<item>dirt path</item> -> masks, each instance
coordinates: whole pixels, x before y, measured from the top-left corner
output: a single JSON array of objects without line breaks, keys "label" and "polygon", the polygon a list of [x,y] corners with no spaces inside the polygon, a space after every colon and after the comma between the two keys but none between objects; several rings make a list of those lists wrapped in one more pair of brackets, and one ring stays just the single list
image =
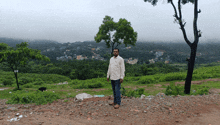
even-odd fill
[{"label": "dirt path", "polygon": [[[177,96],[173,97],[169,96],[158,96],[146,97],[145,99],[135,98],[129,98],[123,97],[121,105],[119,109],[115,109],[111,106],[108,105],[108,103],[112,102],[113,98],[109,96],[105,97],[85,99],[83,101],[77,100],[74,98],[68,98],[68,103],[63,101],[67,99],[60,99],[50,104],[42,105],[29,104],[25,105],[17,104],[10,105],[4,103],[8,100],[2,99],[0,101],[0,125],[104,125],[102,124],[109,125],[115,124],[118,125],[182,125],[219,125],[220,121],[220,100],[219,89],[210,89],[210,95],[186,96]],[[11,119],[22,115],[19,121],[7,121]]]},{"label": "dirt path", "polygon": [[[0,125],[31,125],[29,124],[36,125],[88,125],[100,125],[104,124],[109,125],[113,124],[124,125],[138,124],[139,125],[145,124],[162,125],[174,125],[172,124],[181,125],[202,125],[219,125],[220,119],[220,94],[212,95],[194,96],[185,97],[181,96],[177,97],[173,97],[167,96],[163,98],[156,96],[149,100],[148,98],[143,99],[135,98],[131,98],[133,99],[123,97],[121,106],[119,109],[115,109],[107,104],[112,101],[113,98],[109,97],[93,98],[81,101],[70,98],[68,102],[64,102],[64,99],[57,100],[50,104],[42,105],[37,106],[33,104],[23,105],[18,104],[10,105],[5,104],[6,100],[1,100],[0,111]],[[9,120],[15,117],[17,113],[23,116],[19,121],[14,121],[10,122]]]}]

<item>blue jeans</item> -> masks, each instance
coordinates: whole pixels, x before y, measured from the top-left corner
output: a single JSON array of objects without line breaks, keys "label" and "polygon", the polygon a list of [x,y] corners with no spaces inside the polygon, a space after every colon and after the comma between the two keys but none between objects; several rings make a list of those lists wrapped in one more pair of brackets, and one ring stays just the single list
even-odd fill
[{"label": "blue jeans", "polygon": [[121,103],[121,95],[120,91],[121,87],[120,79],[116,80],[111,80],[111,83],[113,91],[114,99],[114,103],[117,103],[119,106]]}]

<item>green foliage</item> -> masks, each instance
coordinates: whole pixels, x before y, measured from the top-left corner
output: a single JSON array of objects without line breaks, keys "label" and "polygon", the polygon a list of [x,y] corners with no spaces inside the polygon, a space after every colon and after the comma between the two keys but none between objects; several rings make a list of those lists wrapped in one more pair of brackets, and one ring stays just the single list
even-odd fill
[{"label": "green foliage", "polygon": [[192,91],[194,90],[195,92],[191,92],[192,95],[203,95],[203,94],[207,95],[209,92],[210,87],[204,86],[200,87],[198,87],[194,89]]},{"label": "green foliage", "polygon": [[81,89],[96,88],[100,88],[106,86],[104,85],[108,85],[106,84],[107,82],[105,78],[105,82],[103,78],[98,78],[100,79],[95,79],[81,80],[74,80],[70,83],[73,84],[73,88],[76,89]]},{"label": "green foliage", "polygon": [[184,95],[184,87],[179,85],[175,86],[175,85],[176,84],[172,83],[168,86],[167,87],[165,93],[167,95],[176,95],[174,96],[179,95]]},{"label": "green foliage", "polygon": [[[179,85],[179,83],[176,87],[174,83],[172,83],[168,86],[167,87],[165,93],[167,95],[173,95],[177,96],[178,95],[182,95],[182,96],[186,95],[184,92],[184,86]],[[210,88],[208,87],[200,87],[196,88],[191,88],[190,96],[191,95],[201,95],[205,94],[207,95],[209,91]]]},{"label": "green foliage", "polygon": [[124,79],[124,81],[128,82],[131,81],[137,81],[142,77],[132,77],[126,76]]},{"label": "green foliage", "polygon": [[67,95],[66,98],[74,98],[76,96],[71,95]]},{"label": "green foliage", "polygon": [[7,79],[3,80],[3,85],[6,86],[11,86],[13,84],[13,80],[11,79]]},{"label": "green foliage", "polygon": [[[0,44],[0,50],[1,48],[0,55],[0,62],[7,62],[2,64],[5,64],[8,68],[9,66],[12,70],[16,70],[21,66],[25,66],[30,59],[42,60],[49,61],[51,60],[47,57],[41,54],[42,53],[38,50],[30,49],[28,48],[28,44],[25,42],[20,43],[22,44],[16,44],[16,46],[15,48],[9,47],[8,46],[4,44]],[[17,82],[18,87],[19,89],[19,85]],[[17,80],[17,77],[16,78]]]},{"label": "green foliage", "polygon": [[31,83],[28,83],[22,86],[24,88],[33,88],[35,86]]},{"label": "green foliage", "polygon": [[156,81],[154,77],[155,76],[150,76],[152,75],[148,76],[142,76],[138,81],[139,84],[151,84],[156,83]]},{"label": "green foliage", "polygon": [[30,83],[34,80],[33,79],[29,77],[23,77],[25,76],[19,78],[19,84],[22,85],[29,83]]},{"label": "green foliage", "polygon": [[[99,28],[99,30],[94,39],[98,43],[102,41],[103,39],[106,43],[108,49],[112,44],[110,43],[113,43],[119,45],[122,43],[119,41],[123,41],[123,43],[124,43],[126,47],[128,43],[129,44],[133,45],[134,47],[137,40],[137,32],[134,32],[133,28],[131,26],[130,22],[129,22],[125,19],[120,18],[118,22],[114,22],[113,20],[114,19],[109,16],[105,16],[104,20],[103,18],[103,23]],[[111,32],[114,31],[116,32],[111,36]],[[112,47],[114,47],[113,45]]]},{"label": "green foliage", "polygon": [[121,93],[123,96],[132,97],[140,97],[144,92],[144,88],[139,88],[135,90],[127,90],[123,87],[122,86],[121,90],[122,88]]},{"label": "green foliage", "polygon": [[40,85],[44,84],[44,81],[40,78],[35,79],[35,82],[32,84],[36,85]]},{"label": "green foliage", "polygon": [[52,103],[53,101],[62,98],[59,95],[54,93],[50,91],[46,91],[42,92],[38,90],[39,91],[30,92],[26,92],[19,90],[21,91],[17,91],[14,93],[12,93],[11,99],[6,102],[8,104],[24,104],[35,103],[37,105],[43,104]]},{"label": "green foliage", "polygon": [[163,75],[162,74],[159,80],[161,82],[169,81],[178,80],[184,80],[186,77],[186,73],[178,72],[174,73],[170,73]]}]

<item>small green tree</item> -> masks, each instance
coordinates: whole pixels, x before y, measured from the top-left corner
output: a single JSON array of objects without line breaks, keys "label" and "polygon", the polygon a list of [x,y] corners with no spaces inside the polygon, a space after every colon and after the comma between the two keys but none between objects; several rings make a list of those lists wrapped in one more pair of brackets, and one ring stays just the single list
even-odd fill
[{"label": "small green tree", "polygon": [[[97,44],[103,40],[106,42],[107,48],[113,47],[112,48],[111,56],[113,56],[114,45],[117,44],[116,47],[119,45],[123,43],[127,47],[128,44],[135,46],[136,40],[137,42],[137,32],[134,32],[133,28],[131,27],[131,23],[129,22],[125,19],[120,18],[118,22],[114,22],[113,20],[114,19],[109,16],[105,16],[105,17],[103,21],[103,25],[102,23],[100,27],[98,32],[94,38]],[[114,31],[114,35],[113,33]]]},{"label": "small green tree", "polygon": [[25,42],[20,43],[22,44],[17,44],[15,48],[11,47],[4,43],[0,43],[0,63],[4,64],[6,66],[10,67],[14,73],[15,76],[18,89],[19,89],[18,78],[17,76],[18,70],[17,70],[19,66],[25,66],[30,59],[39,60],[49,61],[51,60],[47,57],[41,54],[41,51],[39,50],[32,49],[28,48],[28,44]]}]

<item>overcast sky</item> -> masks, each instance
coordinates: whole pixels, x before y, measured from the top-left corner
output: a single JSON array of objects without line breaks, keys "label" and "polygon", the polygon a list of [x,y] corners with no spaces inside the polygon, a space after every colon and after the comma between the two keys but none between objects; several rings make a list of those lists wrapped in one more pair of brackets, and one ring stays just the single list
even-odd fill
[{"label": "overcast sky", "polygon": [[[89,41],[94,40],[94,36],[96,35],[105,15],[111,16],[116,23],[121,18],[127,19],[131,24],[133,28],[138,34],[138,40],[145,41],[170,41],[183,40],[183,36],[178,24],[174,23],[174,11],[171,5],[166,3],[165,0],[161,0],[157,6],[153,6],[149,3],[144,2],[144,0],[1,0],[0,5],[0,37],[20,38],[31,39],[40,39],[55,40],[59,42],[64,42]],[[209,39],[220,39],[220,0],[199,0],[199,8],[202,12],[199,14],[198,21],[198,27],[202,32],[202,36],[199,41],[203,42]],[[191,42],[193,39],[193,4],[188,4],[183,6],[183,19],[187,22],[186,27],[187,36]],[[178,0],[174,0],[176,4]]]}]

